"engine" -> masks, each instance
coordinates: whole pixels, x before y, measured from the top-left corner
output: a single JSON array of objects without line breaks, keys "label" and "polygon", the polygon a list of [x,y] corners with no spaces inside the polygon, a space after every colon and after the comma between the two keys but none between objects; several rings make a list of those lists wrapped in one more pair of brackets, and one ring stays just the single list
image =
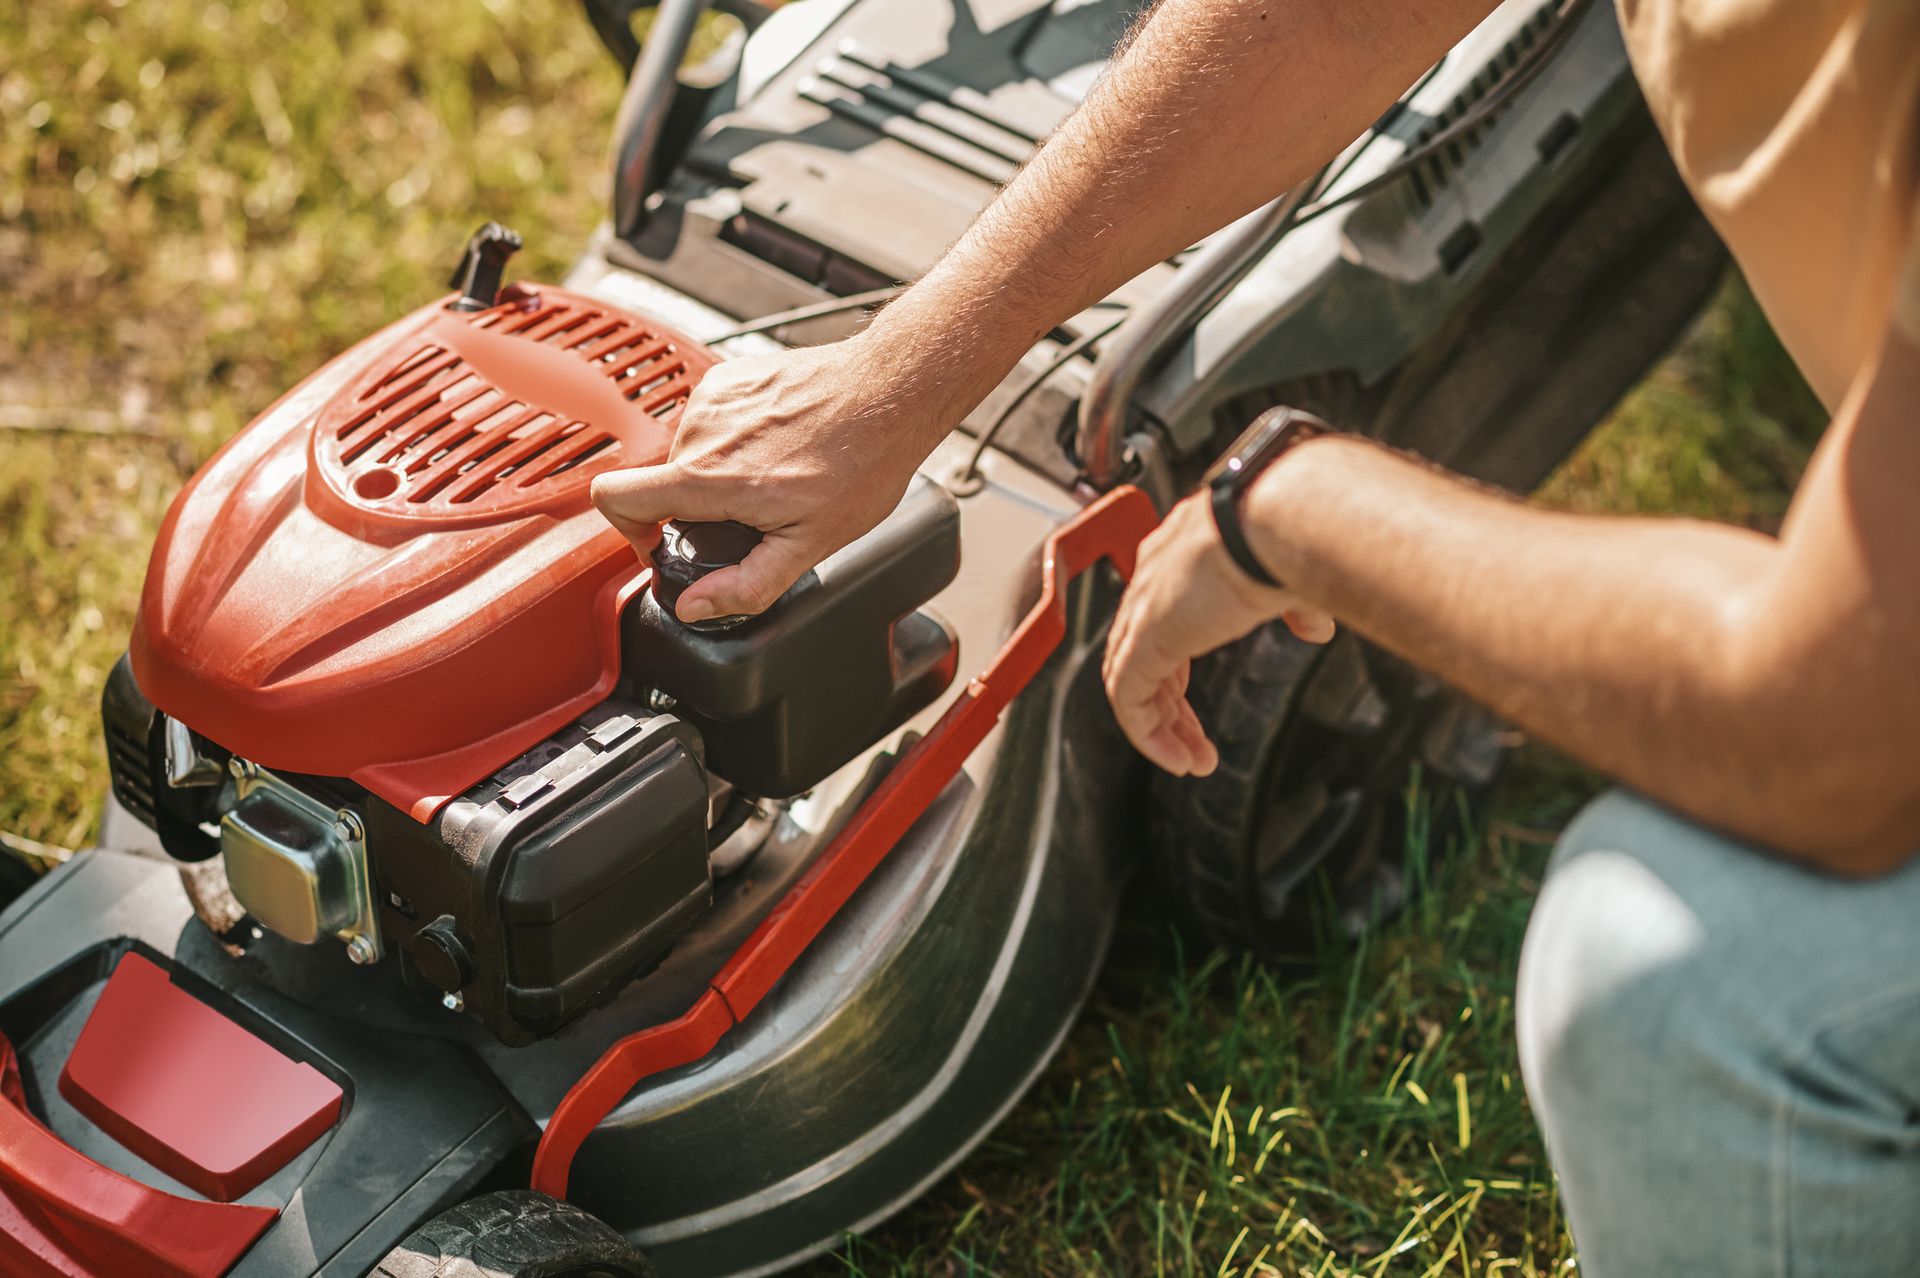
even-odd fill
[{"label": "engine", "polygon": [[232,439],[186,486],[167,515],[152,556],[130,650],[108,681],[103,707],[115,796],[184,864],[220,859],[244,920],[208,919],[232,943],[260,927],[296,944],[338,944],[358,964],[392,963],[408,983],[476,1017],[512,1045],[550,1036],[656,963],[712,903],[713,851],[757,804],[805,792],[931,702],[951,681],[958,656],[950,630],[920,607],[956,575],[959,512],[947,492],[920,479],[882,527],[824,562],[763,615],[734,624],[681,625],[670,601],[690,579],[739,558],[755,534],[737,525],[668,526],[646,562],[590,507],[589,482],[602,470],[663,460],[685,399],[716,356],[656,321],[558,288],[521,285],[425,307],[327,364]]}]

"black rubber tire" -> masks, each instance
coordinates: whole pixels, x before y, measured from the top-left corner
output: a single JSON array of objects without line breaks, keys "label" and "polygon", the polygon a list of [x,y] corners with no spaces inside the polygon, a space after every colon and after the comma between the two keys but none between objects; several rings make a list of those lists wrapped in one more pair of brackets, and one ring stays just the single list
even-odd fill
[{"label": "black rubber tire", "polygon": [[1219,751],[1219,766],[1209,776],[1176,778],[1154,769],[1151,782],[1149,840],[1157,876],[1167,892],[1166,902],[1183,928],[1211,943],[1236,948],[1256,947],[1260,939],[1248,934],[1240,863],[1255,811],[1258,785],[1276,729],[1311,667],[1314,653],[1306,644],[1285,642],[1271,627],[1263,627],[1236,644],[1193,663],[1187,697]]},{"label": "black rubber tire", "polygon": [[[1309,721],[1298,705],[1330,650],[1301,643],[1276,622],[1195,663],[1187,694],[1220,751],[1219,767],[1205,778],[1153,774],[1149,842],[1154,868],[1177,923],[1204,943],[1280,960],[1308,958],[1330,939],[1352,939],[1399,911],[1418,876],[1411,868],[1407,784],[1417,765],[1422,730],[1447,697],[1433,685],[1411,692],[1418,676],[1396,678],[1391,716],[1368,735],[1343,738]],[[1423,811],[1432,822],[1417,842],[1433,852],[1448,846],[1466,789],[1429,772],[1423,774]],[[1300,781],[1337,752],[1346,761],[1309,800]],[[1276,826],[1290,821],[1296,832],[1279,862],[1266,861]],[[1393,675],[1411,676],[1405,666],[1374,653]]]},{"label": "black rubber tire", "polygon": [[655,1278],[655,1270],[643,1254],[611,1227],[574,1205],[528,1189],[488,1193],[457,1205],[426,1221],[377,1265],[368,1278]]}]

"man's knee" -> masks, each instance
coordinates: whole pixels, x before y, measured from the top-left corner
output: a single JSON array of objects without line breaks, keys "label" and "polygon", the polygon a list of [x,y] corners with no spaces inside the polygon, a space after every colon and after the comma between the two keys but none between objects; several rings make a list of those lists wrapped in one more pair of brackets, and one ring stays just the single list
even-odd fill
[{"label": "man's knee", "polygon": [[1750,853],[1631,795],[1614,791],[1591,803],[1567,830],[1554,854],[1529,926],[1522,959],[1517,1005],[1522,1065],[1530,1091],[1549,1126],[1571,1106],[1595,1107],[1608,1123],[1634,1120],[1634,1111],[1659,1103],[1647,1092],[1671,1090],[1677,1075],[1730,1068],[1743,1045],[1741,998],[1728,987],[1728,973],[1739,969],[1736,950],[1752,938],[1708,933],[1719,896],[1735,893]]},{"label": "man's knee", "polygon": [[[1650,1272],[1785,1272],[1847,1274],[1884,1272],[1886,1256],[1920,1254],[1920,1222],[1904,1209],[1920,1186],[1920,970],[1920,865],[1870,885],[1822,876],[1722,836],[1624,793],[1596,800],[1568,829],[1549,866],[1523,949],[1517,1004],[1522,1069],[1557,1171],[1585,1272],[1608,1276]],[[1717,1235],[1702,1220],[1732,1226]]]}]

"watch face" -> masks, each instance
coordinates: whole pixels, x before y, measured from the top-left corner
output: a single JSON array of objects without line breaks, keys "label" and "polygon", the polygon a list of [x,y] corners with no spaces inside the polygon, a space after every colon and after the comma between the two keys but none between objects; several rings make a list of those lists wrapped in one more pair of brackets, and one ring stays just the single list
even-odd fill
[{"label": "watch face", "polygon": [[1210,485],[1229,476],[1237,476],[1258,468],[1271,459],[1284,436],[1290,433],[1296,422],[1317,420],[1308,415],[1289,408],[1275,408],[1259,414],[1221,458],[1205,473],[1205,482]]}]

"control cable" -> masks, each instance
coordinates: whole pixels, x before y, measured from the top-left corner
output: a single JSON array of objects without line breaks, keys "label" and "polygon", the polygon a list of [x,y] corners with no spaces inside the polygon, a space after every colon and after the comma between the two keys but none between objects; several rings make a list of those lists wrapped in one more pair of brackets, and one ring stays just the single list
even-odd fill
[{"label": "control cable", "polygon": [[[1540,73],[1565,42],[1575,22],[1593,0],[1562,0],[1541,38],[1457,120],[1405,152],[1376,175],[1335,196],[1323,198],[1295,210],[1274,240],[1311,220],[1386,187],[1482,126]],[[980,459],[1009,418],[1054,373],[1119,327],[1128,314],[1126,304],[1108,301],[1094,304],[1118,308],[1121,314],[1110,323],[1093,329],[1066,343],[1044,367],[1020,386],[976,437],[975,445],[958,477],[963,481],[977,476]],[[891,302],[911,286],[902,283],[765,315],[704,339],[709,346],[787,325]],[[1378,125],[1368,131],[1378,135]]]},{"label": "control cable", "polygon": [[1056,372],[1095,343],[1115,331],[1127,317],[1127,307],[1120,305],[1121,313],[1108,324],[1090,330],[1063,346],[1047,364],[1032,376],[1001,406],[992,419],[977,435],[974,447],[965,465],[955,477],[962,482],[978,476],[978,467],[985,452],[1001,429],[1017,409]]},{"label": "control cable", "polygon": [[762,316],[703,339],[704,345],[713,345],[787,325],[867,307],[883,305],[905,292],[910,285],[902,283],[809,304]]}]

